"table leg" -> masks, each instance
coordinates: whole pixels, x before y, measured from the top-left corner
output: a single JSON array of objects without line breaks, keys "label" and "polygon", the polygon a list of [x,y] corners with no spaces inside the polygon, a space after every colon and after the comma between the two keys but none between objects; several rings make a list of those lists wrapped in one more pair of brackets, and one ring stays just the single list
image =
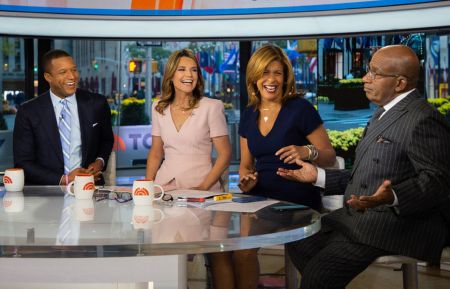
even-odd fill
[{"label": "table leg", "polygon": [[285,272],[286,276],[285,281],[286,289],[294,289],[298,288],[298,272],[296,268],[292,262],[288,254],[286,248],[286,244],[285,247]]}]

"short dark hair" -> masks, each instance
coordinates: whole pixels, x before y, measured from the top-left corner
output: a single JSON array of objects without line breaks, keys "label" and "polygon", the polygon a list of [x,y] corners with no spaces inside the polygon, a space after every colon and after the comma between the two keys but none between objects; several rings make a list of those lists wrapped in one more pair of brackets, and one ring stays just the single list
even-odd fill
[{"label": "short dark hair", "polygon": [[44,54],[43,58],[42,59],[42,67],[44,72],[49,72],[51,63],[53,59],[55,59],[65,57],[71,57],[71,55],[67,52],[63,50],[59,49],[53,49],[55,50],[51,50]]}]

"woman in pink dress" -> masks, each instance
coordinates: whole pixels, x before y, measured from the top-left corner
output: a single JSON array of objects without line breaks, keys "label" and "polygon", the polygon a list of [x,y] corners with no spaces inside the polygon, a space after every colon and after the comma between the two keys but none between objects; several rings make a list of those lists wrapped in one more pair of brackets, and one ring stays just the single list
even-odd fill
[{"label": "woman in pink dress", "polygon": [[[152,106],[152,146],[148,154],[146,178],[153,180],[158,184],[163,186],[165,190],[178,189],[193,189],[213,191],[220,191],[219,178],[229,165],[231,154],[231,147],[228,136],[228,131],[224,113],[224,107],[222,101],[203,97],[204,82],[201,73],[199,63],[192,51],[183,49],[173,53],[169,58],[165,69],[162,87],[162,98]],[[211,158],[212,146],[216,149],[217,155],[214,165]]]}]

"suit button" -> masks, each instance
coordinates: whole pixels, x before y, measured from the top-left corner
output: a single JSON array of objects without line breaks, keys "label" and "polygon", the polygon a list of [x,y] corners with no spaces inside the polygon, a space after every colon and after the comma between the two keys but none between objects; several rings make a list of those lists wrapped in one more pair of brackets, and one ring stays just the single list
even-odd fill
[{"label": "suit button", "polygon": [[363,189],[367,189],[367,185],[365,184],[361,184],[360,188],[361,187]]},{"label": "suit button", "polygon": [[379,159],[377,158],[373,158],[373,163],[374,161],[377,165],[379,163]]}]

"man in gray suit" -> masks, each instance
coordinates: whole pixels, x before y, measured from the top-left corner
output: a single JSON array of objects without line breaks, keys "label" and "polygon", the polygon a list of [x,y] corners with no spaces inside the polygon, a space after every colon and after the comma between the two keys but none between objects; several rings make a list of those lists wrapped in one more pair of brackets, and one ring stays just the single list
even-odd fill
[{"label": "man in gray suit", "polygon": [[435,263],[439,261],[442,249],[449,240],[450,184],[450,127],[447,121],[421,97],[416,88],[419,72],[419,61],[414,51],[405,46],[397,45],[382,48],[374,54],[364,79],[364,89],[368,98],[379,107],[367,126],[365,133],[356,150],[355,162],[352,171],[334,170],[323,170],[300,160],[296,161],[301,168],[297,170],[279,169],[278,174],[289,179],[323,185],[325,195],[344,194],[344,207],[328,214],[322,218],[322,230],[312,237],[289,244],[288,251],[294,263],[302,274],[301,289],[344,288],[352,279],[366,268],[379,256],[395,254],[404,255]]}]

